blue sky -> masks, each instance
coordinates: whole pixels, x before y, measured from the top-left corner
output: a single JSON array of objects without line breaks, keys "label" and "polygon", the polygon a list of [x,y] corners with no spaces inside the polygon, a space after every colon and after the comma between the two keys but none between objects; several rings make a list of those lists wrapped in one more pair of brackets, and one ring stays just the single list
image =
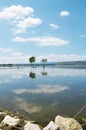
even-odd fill
[{"label": "blue sky", "polygon": [[0,63],[28,63],[28,61],[29,57],[34,56],[36,57],[36,61],[40,63],[41,59],[46,58],[50,61],[65,61],[86,60],[86,9],[85,4],[86,6],[86,1],[84,0],[34,0],[6,0],[4,1],[0,0]]}]

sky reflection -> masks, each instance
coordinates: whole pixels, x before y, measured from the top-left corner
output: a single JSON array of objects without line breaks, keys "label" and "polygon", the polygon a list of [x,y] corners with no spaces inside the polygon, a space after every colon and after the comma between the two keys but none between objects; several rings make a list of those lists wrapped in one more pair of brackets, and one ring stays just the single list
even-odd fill
[{"label": "sky reflection", "polygon": [[28,93],[42,94],[52,94],[60,92],[67,90],[69,90],[69,87],[67,86],[53,85],[54,86],[50,85],[40,85],[39,87],[32,89],[16,89],[12,91],[17,94]]},{"label": "sky reflection", "polygon": [[[25,67],[27,68],[11,69],[0,69],[0,106],[4,108],[7,108],[8,110],[17,111],[21,112],[22,111],[26,113],[26,117],[28,112],[30,118],[32,115],[40,120],[41,120],[44,118],[52,116],[59,114],[68,115],[74,115],[79,108],[85,104],[86,104],[86,69],[72,69],[54,68],[50,68],[46,67],[44,71],[42,67],[34,68],[33,72],[31,70],[31,68],[29,68]],[[34,73],[36,74],[36,77],[32,79],[29,75],[30,73]],[[85,112],[84,111],[81,115],[83,114],[83,116]],[[46,72],[47,74],[44,73]],[[43,76],[42,74],[43,72]]]},{"label": "sky reflection", "polygon": [[[78,76],[82,75],[82,76],[86,75],[86,69],[72,69],[74,68],[70,69],[72,68],[65,69],[67,68],[63,69],[65,68],[47,68],[49,67],[45,68],[45,72],[47,73],[46,77],[47,75],[52,77],[57,76]],[[0,76],[9,75],[7,74],[11,75],[12,78],[18,79],[22,78],[25,74],[26,75],[28,76],[31,72],[31,68],[29,67],[27,68],[13,69],[8,69],[10,68],[6,69],[0,69]],[[37,75],[41,75],[43,72],[43,68],[34,68],[34,73]]]},{"label": "sky reflection", "polygon": [[41,106],[40,106],[37,104],[32,103],[28,102],[23,98],[18,97],[14,97],[15,107],[16,107],[20,110],[22,110],[26,112],[31,114],[36,113],[37,113],[41,110]]}]

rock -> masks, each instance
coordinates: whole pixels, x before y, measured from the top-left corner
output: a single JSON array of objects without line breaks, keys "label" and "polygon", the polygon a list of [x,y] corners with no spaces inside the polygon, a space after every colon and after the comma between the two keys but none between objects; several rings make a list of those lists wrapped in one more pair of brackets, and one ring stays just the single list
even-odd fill
[{"label": "rock", "polygon": [[44,128],[42,129],[45,130],[58,130],[57,123],[56,125],[53,121],[49,121],[51,122]]},{"label": "rock", "polygon": [[83,128],[81,126],[75,119],[71,118],[65,118],[61,116],[58,115],[55,119],[55,123],[56,123],[60,130],[83,130]]},{"label": "rock", "polygon": [[2,122],[2,124],[7,124],[9,126],[15,126],[19,124],[20,120],[21,119],[16,119],[8,115],[6,115]]},{"label": "rock", "polygon": [[3,120],[6,114],[4,112],[0,112],[0,122]]},{"label": "rock", "polygon": [[40,125],[34,124],[28,121],[26,125],[24,126],[24,130],[41,130],[39,126]]},{"label": "rock", "polygon": [[3,115],[1,114],[6,115],[6,113],[2,112],[0,112],[0,115]]}]

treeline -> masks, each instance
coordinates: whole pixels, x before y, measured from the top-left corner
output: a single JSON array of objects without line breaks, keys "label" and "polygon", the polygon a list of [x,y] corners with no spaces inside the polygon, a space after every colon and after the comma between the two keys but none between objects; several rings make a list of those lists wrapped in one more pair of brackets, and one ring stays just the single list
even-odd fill
[{"label": "treeline", "polygon": [[86,61],[64,61],[62,62],[57,62],[57,65],[86,65]]},{"label": "treeline", "polygon": [[12,64],[0,64],[0,67],[12,67],[14,65]]},{"label": "treeline", "polygon": [[[27,67],[32,65],[30,64],[0,64],[0,67],[19,67],[17,66],[21,67],[24,66],[22,67]],[[34,67],[37,66],[43,66],[43,64],[41,63],[34,63]],[[45,63],[45,66],[54,65],[56,65],[56,63]]]},{"label": "treeline", "polygon": [[43,62],[43,61],[39,63],[34,62],[36,63],[32,64],[31,63],[25,64],[0,64],[0,67],[28,67],[32,65],[35,67],[38,66],[51,66],[52,65],[63,68],[86,68],[86,61],[70,61],[56,62]]},{"label": "treeline", "polygon": [[65,62],[59,62],[55,65],[58,67],[65,68],[86,68],[86,61],[67,61]]}]

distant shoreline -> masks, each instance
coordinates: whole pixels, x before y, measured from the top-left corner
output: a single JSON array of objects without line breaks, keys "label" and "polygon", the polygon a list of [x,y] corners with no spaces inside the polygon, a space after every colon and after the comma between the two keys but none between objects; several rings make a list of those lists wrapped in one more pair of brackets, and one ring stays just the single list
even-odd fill
[{"label": "distant shoreline", "polygon": [[3,68],[8,67],[8,68],[19,67],[31,67],[29,66],[36,67],[41,67],[46,66],[44,67],[51,66],[59,68],[86,68],[86,61],[66,61],[64,62],[51,62],[43,63],[39,63],[29,64],[31,63],[25,64],[0,64],[0,68],[3,67]]}]

